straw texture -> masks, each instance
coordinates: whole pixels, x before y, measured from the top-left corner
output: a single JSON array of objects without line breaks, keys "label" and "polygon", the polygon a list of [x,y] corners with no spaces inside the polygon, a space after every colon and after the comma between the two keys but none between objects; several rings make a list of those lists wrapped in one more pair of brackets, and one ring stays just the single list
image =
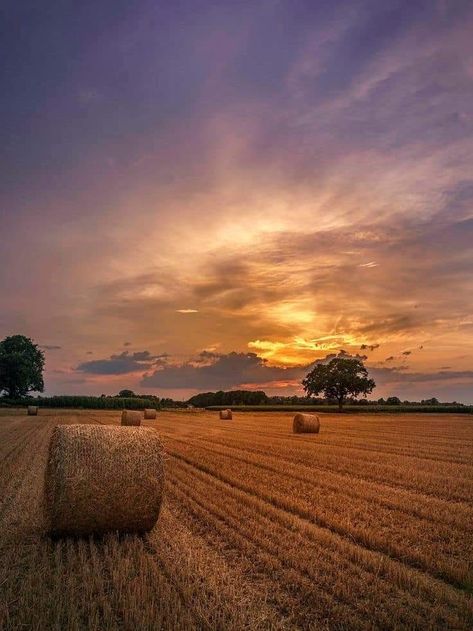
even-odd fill
[{"label": "straw texture", "polygon": [[142,418],[141,412],[137,411],[123,410],[121,418],[121,425],[126,426],[140,426]]},{"label": "straw texture", "polygon": [[61,425],[54,429],[51,438],[45,480],[45,499],[47,526],[51,535],[86,535],[110,531],[133,532],[144,532],[152,529],[159,515],[163,493],[164,477],[163,448],[157,432],[151,428],[128,428],[117,426],[75,425]]},{"label": "straw texture", "polygon": [[299,413],[295,415],[293,422],[293,433],[319,433],[320,427],[320,421],[318,416],[310,414],[305,414]]}]

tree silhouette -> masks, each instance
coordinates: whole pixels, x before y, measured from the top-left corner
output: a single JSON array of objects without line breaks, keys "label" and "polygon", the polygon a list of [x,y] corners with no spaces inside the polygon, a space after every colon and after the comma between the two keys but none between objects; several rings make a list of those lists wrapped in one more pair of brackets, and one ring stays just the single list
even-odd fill
[{"label": "tree silhouette", "polygon": [[128,389],[122,389],[118,394],[117,396],[119,397],[126,398],[133,398],[136,396],[134,392],[132,390]]},{"label": "tree silhouette", "polygon": [[368,378],[368,372],[361,359],[355,358],[339,357],[335,357],[328,364],[320,363],[315,366],[302,382],[304,389],[309,396],[315,396],[322,392],[326,399],[337,399],[340,411],[348,396],[356,397],[361,394],[365,395],[371,393],[376,384],[373,379]]},{"label": "tree silhouette", "polygon": [[24,396],[30,391],[34,391],[43,392],[44,388],[43,374],[44,364],[44,354],[34,342],[29,338],[22,335],[13,335],[5,338],[0,344],[0,391],[6,392],[7,396],[12,398],[16,398]]}]

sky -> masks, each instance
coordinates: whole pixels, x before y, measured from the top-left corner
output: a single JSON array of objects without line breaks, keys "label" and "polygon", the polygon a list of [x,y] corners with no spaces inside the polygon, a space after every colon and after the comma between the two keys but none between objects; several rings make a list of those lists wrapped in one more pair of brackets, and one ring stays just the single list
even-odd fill
[{"label": "sky", "polygon": [[316,362],[343,352],[362,356],[377,385],[372,397],[395,395],[413,400],[431,397],[473,403],[473,7],[471,0],[263,0],[239,1],[182,0],[2,1],[0,13],[0,337],[19,333],[32,337],[46,352],[46,394],[112,394],[123,388],[181,399],[199,391],[239,388],[263,389],[270,394],[301,394],[300,380]]}]

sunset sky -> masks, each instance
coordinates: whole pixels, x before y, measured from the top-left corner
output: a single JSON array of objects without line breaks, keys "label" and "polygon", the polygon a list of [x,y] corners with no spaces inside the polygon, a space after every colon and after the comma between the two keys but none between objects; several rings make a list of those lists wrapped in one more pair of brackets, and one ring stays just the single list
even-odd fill
[{"label": "sunset sky", "polygon": [[366,365],[379,386],[372,396],[429,397],[473,403],[473,7],[471,0],[277,0],[227,1],[181,0],[6,1],[1,4],[0,335],[27,334],[46,350],[46,394],[114,393],[123,388],[183,399],[202,389],[261,388],[270,394],[300,393],[300,381],[314,361],[342,351],[367,356]]}]

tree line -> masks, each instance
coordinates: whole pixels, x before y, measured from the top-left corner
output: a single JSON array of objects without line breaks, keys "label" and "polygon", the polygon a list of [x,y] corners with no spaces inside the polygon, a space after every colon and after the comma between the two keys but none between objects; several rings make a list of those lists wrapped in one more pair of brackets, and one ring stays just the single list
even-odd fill
[{"label": "tree line", "polygon": [[[306,396],[268,396],[263,390],[236,390],[199,393],[191,397],[187,402],[177,401],[170,398],[160,398],[152,394],[135,394],[131,389],[124,389],[112,396],[103,394],[99,397],[83,396],[70,396],[38,397],[34,399],[37,404],[53,407],[82,407],[102,409],[118,409],[122,408],[141,409],[148,407],[183,407],[190,406],[202,408],[216,406],[310,405],[317,404],[336,404],[341,410],[344,404],[365,405],[375,404],[385,406],[417,405],[434,407],[440,405],[435,397],[417,402],[402,401],[395,396],[370,402],[367,397],[375,387],[375,381],[370,378],[362,360],[356,357],[337,356],[329,361],[317,363],[301,382]],[[43,372],[45,360],[43,351],[31,339],[21,335],[13,335],[0,342],[0,392],[3,403],[23,405],[30,402],[29,392],[44,392]],[[455,402],[447,405],[463,406]]]}]

